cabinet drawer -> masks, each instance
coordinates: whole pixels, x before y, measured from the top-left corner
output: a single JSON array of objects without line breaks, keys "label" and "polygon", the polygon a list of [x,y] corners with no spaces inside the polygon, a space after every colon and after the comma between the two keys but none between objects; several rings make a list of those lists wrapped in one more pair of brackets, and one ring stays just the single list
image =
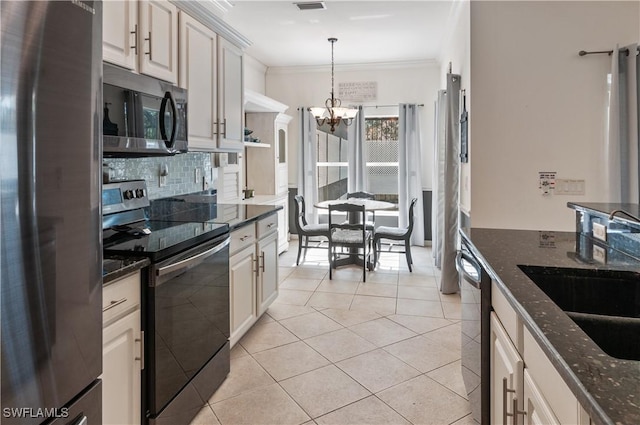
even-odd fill
[{"label": "cabinet drawer", "polygon": [[113,282],[103,287],[103,326],[123,315],[128,311],[134,309],[140,305],[140,272],[136,272],[123,278]]},{"label": "cabinet drawer", "polygon": [[277,214],[273,214],[257,222],[257,238],[259,239],[277,230],[278,226],[278,218]]},{"label": "cabinet drawer", "polygon": [[561,424],[574,424],[578,423],[578,403],[577,399],[536,341],[527,328],[524,328],[524,359],[526,367],[532,380],[536,385],[542,395],[543,399],[553,412]]},{"label": "cabinet drawer", "polygon": [[255,243],[256,239],[255,225],[247,225],[231,232],[230,253],[232,254],[245,247]]},{"label": "cabinet drawer", "polygon": [[522,332],[523,325],[519,316],[494,281],[492,281],[491,294],[492,302],[492,306],[513,344],[520,353],[523,349]]}]

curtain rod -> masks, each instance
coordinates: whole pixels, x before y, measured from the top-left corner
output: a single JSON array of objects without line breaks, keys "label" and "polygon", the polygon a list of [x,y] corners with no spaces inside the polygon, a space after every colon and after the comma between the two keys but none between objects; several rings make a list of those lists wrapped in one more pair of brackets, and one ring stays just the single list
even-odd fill
[{"label": "curtain rod", "polygon": [[[391,105],[363,105],[364,108],[375,108],[392,107],[397,107],[400,105],[398,104],[395,104]],[[417,104],[417,106],[422,107],[425,105],[423,104]]]},{"label": "curtain rod", "polygon": [[[586,51],[582,50],[578,53],[580,57],[581,56],[589,55],[594,54],[606,54],[611,55],[613,54],[613,50],[599,51]],[[629,49],[627,48],[623,48],[619,49],[621,53],[624,52],[628,57],[629,53]],[[640,51],[640,46],[638,46],[637,50]]]}]

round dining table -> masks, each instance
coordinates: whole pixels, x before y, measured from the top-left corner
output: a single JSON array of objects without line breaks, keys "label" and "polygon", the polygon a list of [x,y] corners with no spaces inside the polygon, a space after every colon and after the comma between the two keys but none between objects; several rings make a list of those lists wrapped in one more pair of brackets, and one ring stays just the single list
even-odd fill
[{"label": "round dining table", "polygon": [[[396,204],[384,201],[360,198],[351,198],[347,199],[327,200],[315,203],[314,207],[322,209],[328,209],[330,205],[345,204],[364,206],[366,211],[387,210],[395,208]],[[337,261],[335,265],[353,264],[362,265],[363,261],[358,256],[358,248],[351,248],[351,255]],[[370,271],[375,268],[375,264],[371,263],[367,265]],[[350,216],[349,220],[351,223],[353,219]]]},{"label": "round dining table", "polygon": [[327,200],[313,204],[317,208],[324,209],[328,209],[330,205],[343,204],[360,205],[364,205],[366,211],[386,210],[395,208],[396,204],[384,201],[373,200],[369,199],[357,198],[351,198],[347,199]]}]

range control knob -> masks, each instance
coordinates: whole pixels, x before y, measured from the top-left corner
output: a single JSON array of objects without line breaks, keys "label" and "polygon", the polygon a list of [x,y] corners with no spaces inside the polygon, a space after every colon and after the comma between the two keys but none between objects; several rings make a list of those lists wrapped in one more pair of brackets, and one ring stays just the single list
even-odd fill
[{"label": "range control knob", "polygon": [[145,195],[144,190],[142,189],[136,189],[135,193],[137,198],[143,198]]},{"label": "range control knob", "polygon": [[134,192],[131,190],[125,190],[123,194],[124,199],[129,200],[134,198],[135,196]]}]

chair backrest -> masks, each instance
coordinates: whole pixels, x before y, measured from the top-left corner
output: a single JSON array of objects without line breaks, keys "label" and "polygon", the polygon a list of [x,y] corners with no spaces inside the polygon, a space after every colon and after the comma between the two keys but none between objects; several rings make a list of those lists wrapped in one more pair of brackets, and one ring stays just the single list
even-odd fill
[{"label": "chair backrest", "polygon": [[[344,230],[356,230],[362,232],[362,241],[364,241],[365,235],[365,215],[366,211],[364,206],[344,203],[342,204],[329,205],[329,232],[331,237],[335,230],[343,229]],[[342,217],[338,218],[333,215],[337,213],[346,213],[349,219],[345,222]]]},{"label": "chair backrest", "polygon": [[296,217],[295,222],[298,234],[302,234],[302,227],[307,225],[305,214],[305,206],[304,197],[301,195],[297,195],[294,197],[295,201],[295,215]]},{"label": "chair backrest", "polygon": [[362,191],[357,192],[347,193],[347,199],[355,198],[364,199],[369,199],[373,200],[375,199],[375,195],[371,193]]},{"label": "chair backrest", "polygon": [[408,216],[409,225],[408,226],[408,234],[411,234],[413,228],[414,222],[414,208],[417,203],[418,199],[417,198],[413,198],[410,205]]}]

